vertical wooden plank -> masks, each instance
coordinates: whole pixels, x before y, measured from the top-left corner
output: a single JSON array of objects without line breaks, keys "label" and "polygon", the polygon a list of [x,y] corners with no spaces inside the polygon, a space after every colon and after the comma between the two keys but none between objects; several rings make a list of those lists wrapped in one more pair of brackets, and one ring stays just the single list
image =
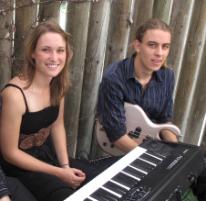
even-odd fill
[{"label": "vertical wooden plank", "polygon": [[[162,0],[119,0],[117,1],[105,0],[99,1],[69,1],[67,29],[73,35],[74,55],[70,71],[73,85],[67,95],[65,105],[65,118],[66,128],[69,134],[70,155],[75,155],[77,141],[78,142],[77,151],[78,155],[84,158],[88,157],[91,143],[93,144],[94,152],[98,154],[94,143],[91,138],[91,133],[94,117],[95,103],[97,96],[98,82],[101,76],[100,70],[103,64],[107,64],[125,57],[126,51],[128,55],[133,51],[128,48],[131,41],[133,41],[137,27],[146,20],[151,17],[157,17],[169,22],[174,32],[174,38],[168,60],[168,64],[174,67],[176,76],[175,99],[175,117],[174,121],[181,129],[184,135],[183,141],[196,144],[199,139],[200,131],[206,110],[205,101],[206,96],[205,75],[206,55],[205,40],[206,18],[204,12],[206,8],[205,4],[205,0],[170,0],[166,1]],[[14,46],[14,56],[11,58],[11,36],[13,28],[11,24],[12,14],[3,12],[4,6],[10,6],[12,1],[1,0],[0,3],[0,87],[11,78],[11,63],[13,57],[14,58],[13,74],[22,66],[23,42],[29,31],[38,22],[37,15],[38,1],[30,0],[16,0],[16,28]],[[45,19],[54,18],[58,21],[59,15],[59,6],[62,1],[56,1],[50,0],[46,1],[40,0],[40,8],[39,15],[41,21]],[[112,8],[110,18],[110,25],[109,38],[107,32],[108,24],[102,19],[109,21],[110,5],[112,2]],[[90,23],[89,36],[88,29],[91,2],[92,8]],[[206,138],[204,135],[202,143],[206,151]],[[105,54],[106,42],[108,42],[107,51],[105,60]]]},{"label": "vertical wooden plank", "polygon": [[39,13],[39,17],[40,21],[44,21],[50,19],[52,19],[58,22],[59,20],[59,14],[61,3],[61,1],[47,0],[49,1],[41,0],[40,0]]},{"label": "vertical wooden plank", "polygon": [[204,132],[204,137],[203,142],[201,146],[203,151],[204,151],[204,154],[206,154],[206,136],[205,138],[206,134],[206,128]]},{"label": "vertical wooden plank", "polygon": [[190,137],[196,133],[190,133],[192,132],[187,133],[187,127],[189,127],[188,121],[190,117],[194,113],[191,113],[193,106],[193,99],[195,99],[195,90],[197,85],[198,77],[199,71],[200,73],[201,60],[203,56],[203,52],[205,40],[206,24],[206,15],[205,11],[206,7],[206,1],[202,0],[197,1],[196,1],[194,5],[194,9],[190,26],[189,35],[187,43],[184,57],[182,65],[182,69],[181,74],[179,80],[179,84],[177,89],[175,105],[175,120],[180,126],[183,135],[185,135],[184,139],[186,140],[188,135],[190,135]]},{"label": "vertical wooden plank", "polygon": [[70,155],[74,157],[76,150],[77,137],[78,129],[79,116],[80,110],[80,106],[82,87],[84,67],[85,58],[87,41],[88,29],[91,2],[69,2],[68,7],[68,13],[67,20],[66,29],[72,36],[74,55],[70,67],[71,80],[72,84],[68,93],[66,97],[65,104],[65,124],[66,130],[68,134],[69,140],[69,145]]},{"label": "vertical wooden plank", "polygon": [[203,150],[204,150],[204,154],[206,154],[206,114],[205,112],[204,117],[202,123],[201,132],[201,136],[200,143],[199,143]]},{"label": "vertical wooden plank", "polygon": [[129,39],[129,42],[128,46],[127,55],[131,55],[133,52],[132,42],[135,40],[135,37],[137,29],[143,22],[152,17],[153,8],[154,0],[136,0],[134,1],[133,10],[133,17],[131,21],[131,27]]},{"label": "vertical wooden plank", "polygon": [[174,92],[174,101],[176,97],[176,91],[179,80],[183,60],[186,46],[186,44],[188,37],[190,25],[194,4],[194,0],[184,0],[178,1],[180,0],[174,0],[170,24],[171,27],[173,32],[173,39],[172,41],[170,53],[168,59],[168,65],[173,67],[173,68],[175,72],[176,80],[176,84]]},{"label": "vertical wooden plank", "polygon": [[12,14],[13,2],[11,1],[0,1],[0,90],[6,82],[10,79],[11,75],[11,71],[12,53],[12,43],[14,27],[13,25]]},{"label": "vertical wooden plank", "polygon": [[133,7],[133,0],[126,0],[128,1],[123,0],[119,0],[117,1],[119,2],[115,1],[112,2],[111,13],[109,29],[109,33],[108,37],[106,54],[105,63],[105,67],[109,64],[115,61],[117,61],[126,57],[127,50],[129,38],[129,36],[131,24],[130,19],[131,21],[131,15]]},{"label": "vertical wooden plank", "polygon": [[173,0],[155,0],[154,2],[153,13],[153,17],[156,18],[162,19],[163,21],[169,24],[170,18],[173,2]]},{"label": "vertical wooden plank", "polygon": [[134,25],[132,26],[132,30],[134,29],[136,33],[136,30],[143,22],[152,17],[153,14],[154,0],[136,0],[134,6]]},{"label": "vertical wooden plank", "polygon": [[[104,63],[106,44],[105,42],[107,38],[109,21],[110,10],[111,0],[103,0],[105,1],[100,1],[92,4],[88,38],[86,59],[85,63],[83,84],[81,100],[81,108],[79,124],[78,138],[77,157],[82,158],[88,159],[89,157],[92,140],[92,135],[95,116],[96,110],[96,106],[98,90],[102,72]],[[95,153],[96,151],[95,140],[93,142],[93,146]]]},{"label": "vertical wooden plank", "polygon": [[[202,52],[200,52],[201,61],[200,62],[200,67],[197,71],[197,81],[193,83],[194,85],[194,94],[192,98],[190,111],[188,115],[187,121],[187,125],[185,130],[185,134],[184,141],[193,144],[199,144],[199,138],[203,138],[199,135],[201,135],[201,129],[205,129],[206,132],[206,125],[203,124],[206,122],[203,122],[206,114],[206,84],[205,80],[206,76],[206,43],[204,40],[202,41],[204,44],[204,48]],[[202,144],[206,151],[206,147],[204,143],[204,141]],[[206,36],[206,29],[204,26],[205,32],[205,38]]]},{"label": "vertical wooden plank", "polygon": [[13,75],[14,74],[16,74],[22,66],[23,64],[23,57],[24,45],[24,41],[27,36],[28,35],[30,30],[36,25],[37,19],[37,1],[27,0],[20,0],[16,1],[16,17],[15,15],[16,27],[15,37],[14,46],[14,62],[12,70]]}]

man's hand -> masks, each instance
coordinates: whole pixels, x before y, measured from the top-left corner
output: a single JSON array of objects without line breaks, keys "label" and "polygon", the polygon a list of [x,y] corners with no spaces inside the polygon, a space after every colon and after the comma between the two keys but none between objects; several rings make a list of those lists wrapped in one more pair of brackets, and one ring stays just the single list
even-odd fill
[{"label": "man's hand", "polygon": [[7,195],[2,197],[1,196],[0,201],[11,201],[11,198],[10,200],[9,196],[8,197]]},{"label": "man's hand", "polygon": [[172,132],[169,130],[163,129],[165,130],[161,130],[160,134],[160,138],[166,141],[173,142],[178,142],[177,136]]},{"label": "man's hand", "polygon": [[136,147],[137,146],[141,144],[145,138],[145,136],[141,136],[140,134],[140,137],[136,138],[132,138],[130,137],[126,134],[124,135],[120,138],[114,142],[114,144],[117,148],[126,153],[130,151]]}]

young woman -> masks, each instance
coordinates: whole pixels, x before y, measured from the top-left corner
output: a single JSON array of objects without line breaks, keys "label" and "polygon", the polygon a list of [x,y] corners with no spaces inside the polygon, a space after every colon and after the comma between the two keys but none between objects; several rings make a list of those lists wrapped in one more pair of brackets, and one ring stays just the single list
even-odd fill
[{"label": "young woman", "polygon": [[85,163],[75,160],[69,160],[66,143],[66,135],[64,125],[64,95],[69,86],[68,71],[67,73],[69,63],[72,57],[72,51],[69,42],[69,35],[62,30],[59,25],[51,21],[47,21],[41,23],[34,29],[29,38],[26,45],[24,70],[17,76],[10,80],[1,92],[2,100],[1,124],[0,129],[0,140],[2,159],[2,167],[7,175],[17,177],[31,191],[38,201],[59,201],[63,200],[67,197],[77,188],[91,178],[95,171]]}]

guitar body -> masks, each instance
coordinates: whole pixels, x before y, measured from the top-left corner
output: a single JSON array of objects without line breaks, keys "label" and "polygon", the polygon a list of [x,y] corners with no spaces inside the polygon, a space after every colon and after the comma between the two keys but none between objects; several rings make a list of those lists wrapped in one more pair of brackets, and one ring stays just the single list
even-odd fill
[{"label": "guitar body", "polygon": [[[159,135],[160,131],[166,129],[171,131],[178,136],[181,136],[179,128],[175,125],[166,123],[167,124],[156,124],[151,121],[140,106],[131,104],[129,103],[125,103],[124,108],[125,106],[126,125],[127,129],[127,133],[132,136],[138,138],[139,135],[145,135],[152,138],[156,139],[160,139]],[[111,155],[115,156],[119,156],[124,154],[124,152],[123,152],[116,147],[110,142],[104,129],[101,124],[97,121],[96,126],[96,135],[97,141],[101,148],[106,152]]]}]

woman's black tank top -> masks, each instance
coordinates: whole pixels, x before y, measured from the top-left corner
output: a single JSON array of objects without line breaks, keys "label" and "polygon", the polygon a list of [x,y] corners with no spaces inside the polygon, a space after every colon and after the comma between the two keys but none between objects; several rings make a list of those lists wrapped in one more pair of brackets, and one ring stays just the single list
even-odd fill
[{"label": "woman's black tank top", "polygon": [[12,84],[8,83],[4,88],[9,87],[13,87],[18,88],[21,92],[23,96],[26,108],[26,111],[22,117],[22,120],[20,128],[20,133],[26,134],[35,133],[39,131],[39,130],[43,128],[47,128],[50,125],[57,119],[59,111],[59,106],[50,106],[43,109],[39,111],[34,112],[30,112],[28,106],[27,102],[26,97],[23,91],[19,86]]}]

